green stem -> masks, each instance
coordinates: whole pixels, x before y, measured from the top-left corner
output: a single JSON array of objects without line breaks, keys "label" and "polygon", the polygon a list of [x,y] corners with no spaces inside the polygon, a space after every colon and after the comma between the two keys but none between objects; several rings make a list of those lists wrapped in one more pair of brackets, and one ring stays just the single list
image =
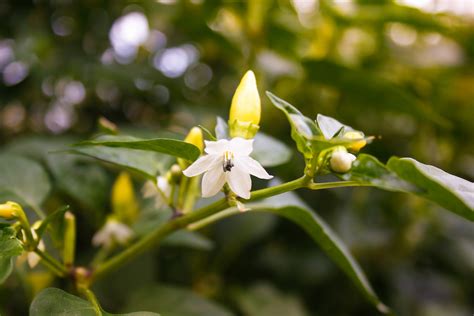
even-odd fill
[{"label": "green stem", "polygon": [[[173,232],[195,222],[199,221],[228,207],[227,200],[224,198],[211,204],[172,220],[151,232],[122,252],[116,255],[105,262],[94,271],[91,277],[90,282],[92,283],[129,261],[156,245],[157,242]],[[276,186],[252,192],[250,199],[248,201],[259,199],[279,194],[306,186],[310,179],[304,176],[298,179]]]},{"label": "green stem", "polygon": [[355,181],[337,181],[335,182],[316,183],[312,183],[308,184],[308,188],[312,190],[317,190],[333,188],[344,187],[365,186],[372,186],[372,184],[368,183],[363,183]]},{"label": "green stem", "polygon": [[65,277],[68,273],[67,269],[60,263],[54,258],[45,252],[41,251],[41,250],[37,248],[33,251],[43,260],[41,262],[47,267],[60,277]]}]

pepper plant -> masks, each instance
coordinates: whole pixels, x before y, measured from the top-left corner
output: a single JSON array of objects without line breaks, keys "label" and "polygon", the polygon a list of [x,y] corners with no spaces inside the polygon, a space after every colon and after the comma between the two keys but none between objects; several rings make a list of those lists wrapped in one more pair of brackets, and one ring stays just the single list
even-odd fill
[{"label": "pepper plant", "polygon": [[[95,158],[117,167],[121,171],[112,188],[112,211],[90,241],[98,249],[87,264],[76,262],[76,239],[81,232],[77,231],[75,211],[64,205],[55,210],[42,210],[41,205],[50,188],[38,186],[32,190],[24,189],[21,181],[8,171],[10,165],[32,166],[32,161],[5,155],[0,157],[1,175],[0,182],[1,198],[8,197],[0,206],[0,217],[5,221],[0,224],[0,282],[4,282],[15,267],[19,268],[25,255],[31,268],[39,262],[57,277],[67,280],[66,292],[57,288],[47,288],[36,296],[30,306],[30,315],[111,315],[104,311],[93,290],[107,275],[171,239],[188,236],[224,218],[251,212],[271,213],[289,220],[302,228],[326,253],[379,313],[394,314],[379,298],[359,264],[330,226],[315,211],[310,209],[293,191],[302,190],[321,190],[365,186],[391,191],[409,193],[431,201],[469,221],[474,221],[474,184],[435,167],[421,163],[412,158],[391,157],[386,164],[369,155],[358,152],[375,139],[330,117],[319,115],[314,120],[306,116],[295,107],[270,92],[265,93],[271,103],[287,117],[296,149],[304,158],[300,177],[286,183],[276,179],[264,168],[284,164],[290,157],[277,151],[283,144],[260,131],[261,102],[254,73],[248,70],[233,96],[228,123],[218,116],[214,133],[203,127],[193,127],[184,140],[169,138],[137,138],[123,134],[111,124],[102,122],[102,133],[94,138],[76,143],[66,150],[52,155],[76,154]],[[146,216],[135,196],[131,175],[143,183],[143,195],[154,200],[153,206],[163,216],[159,223],[146,224]],[[40,183],[45,174],[35,165],[28,181]],[[262,179],[268,184],[262,189],[252,189],[252,176]],[[155,310],[148,312],[137,312],[129,315],[168,315],[165,311]],[[45,248],[44,240],[48,234],[54,242]],[[215,315],[229,315],[219,310]]]}]

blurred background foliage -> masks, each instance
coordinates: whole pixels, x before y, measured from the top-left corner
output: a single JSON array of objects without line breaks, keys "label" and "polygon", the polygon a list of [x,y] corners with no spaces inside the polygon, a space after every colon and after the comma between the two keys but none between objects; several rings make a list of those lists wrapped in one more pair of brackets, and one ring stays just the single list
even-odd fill
[{"label": "blurred background foliage", "polygon": [[[26,1],[6,0],[0,2],[0,153],[14,153],[37,161],[47,170],[52,192],[42,208],[49,211],[62,204],[70,204],[79,219],[79,261],[86,263],[93,253],[89,240],[110,211],[110,190],[118,170],[81,157],[49,152],[96,133],[98,118],[104,117],[118,125],[126,133],[150,137],[168,131],[182,135],[197,123],[213,129],[216,114],[227,118],[231,97],[241,77],[248,68],[256,72],[263,103],[261,130],[293,146],[286,118],[270,104],[263,92],[268,89],[298,107],[306,115],[326,114],[380,139],[363,150],[385,161],[392,155],[410,156],[472,181],[474,177],[474,4],[471,0],[338,0],[180,1],[46,0]],[[138,259],[99,284],[95,290],[108,311],[126,311],[184,304],[200,298],[183,295],[183,288],[192,289],[195,294],[215,300],[237,315],[376,315],[350,281],[297,226],[269,215],[253,214],[227,219],[203,231],[209,240],[171,243]],[[382,300],[402,315],[471,315],[474,311],[474,230],[470,223],[420,198],[366,188],[359,188],[299,194],[336,229],[361,264]],[[0,314],[5,315],[24,315],[35,292],[50,284],[68,289],[68,284],[55,281],[41,267],[31,271],[19,269],[0,289]],[[304,161],[295,153],[291,162],[270,171],[287,181],[301,175]],[[143,180],[135,176],[136,192],[139,196]],[[143,213],[154,208],[142,200]],[[160,294],[164,287],[171,287],[171,294]],[[33,181],[27,172],[17,176]],[[169,301],[155,303],[156,297]],[[50,185],[39,181],[38,186]]]}]

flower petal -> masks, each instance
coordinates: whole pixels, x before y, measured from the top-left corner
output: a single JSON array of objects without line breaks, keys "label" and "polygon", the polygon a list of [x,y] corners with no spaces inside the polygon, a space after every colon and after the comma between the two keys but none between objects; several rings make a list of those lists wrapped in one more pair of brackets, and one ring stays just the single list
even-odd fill
[{"label": "flower petal", "polygon": [[244,170],[252,175],[253,175],[261,179],[269,179],[273,178],[273,176],[267,173],[267,171],[263,168],[259,162],[252,158],[248,156],[240,156],[242,157],[237,157],[235,160],[235,164],[240,167],[240,169]]},{"label": "flower petal", "polygon": [[225,139],[220,139],[222,140],[214,141],[204,141],[205,143],[205,147],[204,151],[209,154],[217,154],[221,155],[226,151],[228,147],[229,141]]},{"label": "flower petal", "polygon": [[202,197],[209,197],[214,195],[218,193],[222,188],[225,183],[225,173],[220,165],[206,172],[203,177],[202,184]]},{"label": "flower petal", "polygon": [[205,172],[211,169],[216,166],[219,162],[219,161],[222,157],[218,155],[210,154],[212,155],[208,155],[201,157],[198,159],[186,169],[182,172],[185,176],[190,177],[196,176]]},{"label": "flower petal", "polygon": [[227,181],[232,191],[242,198],[246,199],[250,199],[251,179],[249,173],[244,171],[235,165],[231,172],[227,176]]},{"label": "flower petal", "polygon": [[240,137],[236,137],[232,139],[231,139],[228,146],[228,150],[232,152],[235,156],[248,156],[253,150],[253,139],[245,139]]}]

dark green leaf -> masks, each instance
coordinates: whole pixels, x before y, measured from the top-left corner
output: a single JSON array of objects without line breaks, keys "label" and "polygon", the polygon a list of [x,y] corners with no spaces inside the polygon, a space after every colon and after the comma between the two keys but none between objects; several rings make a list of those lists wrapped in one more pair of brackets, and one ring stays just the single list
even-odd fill
[{"label": "dark green leaf", "polygon": [[[73,316],[97,316],[96,310],[90,302],[75,296],[56,288],[47,288],[42,291],[36,296],[31,305],[29,312],[30,316],[60,316],[64,315]],[[134,312],[136,313],[123,314],[119,314],[124,316],[128,315],[132,316],[156,316],[159,314],[148,312]],[[100,310],[101,315],[115,315]]]},{"label": "dark green leaf", "polygon": [[447,209],[469,220],[474,221],[474,183],[450,174],[436,167],[421,163],[411,158],[402,158],[392,157],[387,164],[388,169],[396,173],[401,178],[415,185],[418,189],[415,193],[427,199],[435,202]]},{"label": "dark green leaf", "polygon": [[313,150],[311,140],[314,136],[322,136],[322,134],[315,122],[302,114],[299,110],[287,102],[267,91],[267,95],[273,104],[279,109],[284,112],[291,126],[291,135],[296,144],[299,151],[308,159],[313,158]]},{"label": "dark green leaf", "polygon": [[140,174],[148,179],[155,180],[157,174],[164,173],[167,168],[172,164],[173,158],[169,156],[147,151],[138,150],[123,148],[114,148],[102,146],[76,146],[70,150],[71,152],[84,155],[98,159],[102,161],[114,164]]},{"label": "dark green leaf", "polygon": [[386,190],[412,193],[430,200],[459,215],[474,222],[474,183],[452,175],[434,166],[423,164],[411,158],[402,158],[392,157],[389,161],[386,166],[370,155],[361,154],[353,164],[351,171],[341,176],[344,180],[351,180],[372,185]]},{"label": "dark green leaf", "polygon": [[8,258],[20,255],[23,251],[23,247],[21,242],[16,237],[16,232],[11,226],[7,225],[0,225],[0,258]]},{"label": "dark green leaf", "polygon": [[257,207],[252,207],[252,211],[260,211],[272,213],[286,218],[294,222],[306,231],[322,248],[328,255],[351,279],[368,300],[382,313],[389,313],[388,307],[383,304],[373,290],[367,278],[357,262],[352,256],[344,244],[336,234],[320,216],[306,208],[299,206],[293,206],[275,207],[262,205]]},{"label": "dark green leaf", "polygon": [[233,314],[231,313],[220,306],[199,296],[192,291],[172,286],[168,286],[160,285],[141,289],[132,294],[128,303],[128,309],[134,310],[132,309],[142,308],[155,311],[165,316],[229,316]]},{"label": "dark green leaf", "polygon": [[36,229],[36,233],[39,239],[40,239],[50,223],[54,221],[63,217],[65,213],[65,212],[69,210],[69,206],[67,205],[61,207],[52,213],[50,214],[42,221],[40,226]]},{"label": "dark green leaf", "polygon": [[168,236],[163,240],[161,244],[162,246],[183,247],[200,250],[211,250],[214,246],[213,242],[209,239],[198,233],[194,232],[187,231],[181,230],[183,231],[178,231]]},{"label": "dark green leaf", "polygon": [[122,136],[104,135],[92,140],[85,141],[75,145],[78,146],[100,146],[124,148],[162,153],[185,159],[192,161],[196,160],[200,154],[200,150],[195,146],[180,140],[164,138],[146,139],[141,139],[129,136]]},{"label": "dark green leaf", "polygon": [[50,190],[50,184],[48,176],[40,164],[30,159],[14,155],[6,154],[0,156],[0,193],[4,199],[10,199],[37,209],[47,196]]},{"label": "dark green leaf", "polygon": [[386,190],[393,191],[416,192],[417,188],[408,182],[401,179],[395,173],[391,171],[375,157],[365,154],[360,154],[354,162],[351,169],[348,173],[341,175],[341,178],[345,180],[357,181],[363,183],[372,185]]},{"label": "dark green leaf", "polygon": [[0,257],[0,284],[4,283],[11,273],[13,269],[13,258],[9,257],[8,258],[4,257]]},{"label": "dark green leaf", "polygon": [[260,162],[261,165],[265,167],[272,167],[280,165],[285,163],[290,160],[292,155],[292,151],[283,143],[277,139],[270,136],[261,132],[260,132],[255,135],[253,147],[254,149],[251,155],[253,158]]}]

